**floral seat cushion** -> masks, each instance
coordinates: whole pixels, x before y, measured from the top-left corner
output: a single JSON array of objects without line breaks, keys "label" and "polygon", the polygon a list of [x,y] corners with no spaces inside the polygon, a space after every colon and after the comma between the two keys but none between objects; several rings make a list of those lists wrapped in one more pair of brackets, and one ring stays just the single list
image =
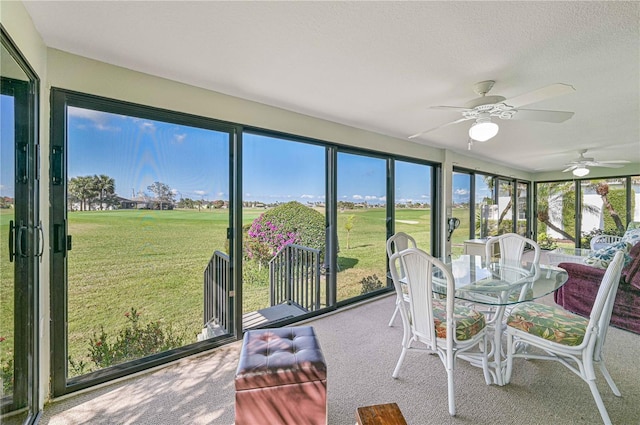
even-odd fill
[{"label": "floral seat cushion", "polygon": [[[456,325],[456,330],[455,335],[457,340],[461,341],[470,339],[481,331],[486,325],[485,316],[481,313],[471,308],[463,306],[456,305],[454,311],[454,318]],[[436,299],[433,303],[433,310],[436,335],[439,338],[446,338],[447,325],[446,318],[446,307],[444,303]]]},{"label": "floral seat cushion", "polygon": [[589,320],[560,308],[537,303],[528,302],[519,305],[514,308],[507,319],[507,325],[520,330],[540,337],[550,341],[569,346],[576,346],[581,344],[584,338],[588,321]]}]

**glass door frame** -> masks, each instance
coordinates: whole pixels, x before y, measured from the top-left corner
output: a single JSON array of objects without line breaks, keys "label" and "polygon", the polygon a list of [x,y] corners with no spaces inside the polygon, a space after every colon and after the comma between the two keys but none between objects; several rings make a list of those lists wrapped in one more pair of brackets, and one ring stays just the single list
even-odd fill
[{"label": "glass door frame", "polygon": [[[51,366],[52,396],[56,397],[106,382],[235,341],[241,336],[241,314],[238,322],[238,303],[241,298],[241,289],[237,283],[242,271],[235,263],[242,248],[235,235],[234,228],[241,227],[241,210],[236,192],[241,183],[241,171],[236,158],[241,141],[242,127],[207,118],[86,94],[53,87],[51,91],[50,195],[50,244],[51,260],[50,264],[51,284]],[[118,114],[129,114],[136,117],[163,121],[227,133],[229,137],[229,226],[227,234],[230,250],[230,289],[233,320],[228,334],[215,338],[202,341],[69,379],[67,375],[67,252],[72,248],[68,232],[67,209],[67,110],[70,106]]]},{"label": "glass door frame", "polygon": [[19,236],[23,240],[10,249],[14,250],[20,245],[20,252],[15,252],[16,273],[14,282],[15,300],[14,314],[21,316],[16,316],[14,322],[14,391],[10,400],[1,400],[1,414],[26,409],[25,424],[35,423],[40,416],[39,383],[39,296],[39,259],[42,254],[40,233],[42,228],[39,219],[39,103],[40,81],[38,76],[17,47],[4,27],[0,24],[0,41],[27,77],[24,87],[12,93],[16,100],[15,118],[16,123],[14,218],[23,231],[15,229],[14,242]]}]

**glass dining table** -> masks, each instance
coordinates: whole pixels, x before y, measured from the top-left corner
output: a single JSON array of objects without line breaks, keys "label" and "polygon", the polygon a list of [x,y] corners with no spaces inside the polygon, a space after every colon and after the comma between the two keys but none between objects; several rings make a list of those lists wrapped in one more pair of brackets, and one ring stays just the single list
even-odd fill
[{"label": "glass dining table", "polygon": [[[487,317],[487,322],[492,338],[489,345],[489,370],[493,383],[501,386],[505,384],[506,356],[502,346],[502,341],[506,315],[511,307],[519,303],[535,300],[552,293],[566,283],[568,275],[565,270],[555,266],[526,263],[515,263],[502,261],[486,262],[482,256],[463,255],[446,264],[451,268],[455,284],[455,298],[464,303],[473,304],[475,309],[483,312]],[[439,272],[435,270],[433,278],[433,290],[435,294],[446,295],[446,286]],[[476,366],[483,366],[478,353],[458,356]]]}]

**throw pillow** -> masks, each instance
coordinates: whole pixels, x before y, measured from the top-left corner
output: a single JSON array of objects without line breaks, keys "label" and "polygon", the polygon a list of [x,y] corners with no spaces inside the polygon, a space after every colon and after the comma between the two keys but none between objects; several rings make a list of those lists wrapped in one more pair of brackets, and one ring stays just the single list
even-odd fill
[{"label": "throw pillow", "polygon": [[628,230],[626,231],[622,238],[622,241],[624,241],[632,245],[633,246],[640,242],[640,228],[636,228],[638,229],[634,229]]},{"label": "throw pillow", "polygon": [[616,252],[621,250],[625,255],[625,264],[631,261],[631,259],[628,254],[630,248],[630,244],[624,241],[620,241],[591,253],[585,258],[584,263],[591,266],[602,269],[606,269],[615,256]]}]

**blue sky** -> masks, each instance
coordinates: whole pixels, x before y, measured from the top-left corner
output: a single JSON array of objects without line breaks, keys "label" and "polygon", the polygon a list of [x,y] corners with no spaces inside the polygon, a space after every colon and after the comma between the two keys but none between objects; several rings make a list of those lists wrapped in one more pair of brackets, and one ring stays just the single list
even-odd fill
[{"label": "blue sky", "polygon": [[[148,191],[147,187],[157,180],[169,185],[176,195],[176,199],[185,198],[209,200],[221,199],[228,200],[229,172],[229,150],[226,133],[73,107],[68,108],[68,178],[98,174],[104,174],[114,178],[118,195],[127,198]],[[243,193],[244,200],[271,203],[295,200],[301,202],[325,202],[325,147],[252,134],[244,134]],[[338,153],[338,200],[374,204],[386,204],[386,160],[347,153]],[[408,162],[396,161],[396,202],[431,203],[431,167]],[[12,125],[2,125],[2,196],[13,196],[13,160],[13,143],[4,143],[14,138]],[[2,95],[2,123],[9,123],[13,121],[9,97]],[[468,183],[456,183],[455,198],[468,191]]]},{"label": "blue sky", "polygon": [[14,157],[15,153],[14,146],[14,139],[15,135],[13,126],[14,118],[13,97],[0,94],[0,137],[2,141],[0,145],[0,196],[6,196],[13,197],[15,192],[14,179],[15,168],[14,165]]},{"label": "blue sky", "polygon": [[[167,184],[176,192],[176,197],[210,200],[219,199],[228,200],[228,175],[229,153],[226,133],[77,108],[69,107],[68,160],[68,178],[103,173],[115,179],[117,195],[129,197],[140,192],[148,192],[147,187],[156,180]],[[295,200],[302,202],[323,202],[325,197],[325,152],[324,147],[252,134],[244,134],[243,197],[247,201],[284,202]],[[386,163],[383,159],[340,153],[338,159],[338,200],[386,204]],[[412,163],[396,162],[396,199],[400,202],[430,202],[430,167]]]}]

